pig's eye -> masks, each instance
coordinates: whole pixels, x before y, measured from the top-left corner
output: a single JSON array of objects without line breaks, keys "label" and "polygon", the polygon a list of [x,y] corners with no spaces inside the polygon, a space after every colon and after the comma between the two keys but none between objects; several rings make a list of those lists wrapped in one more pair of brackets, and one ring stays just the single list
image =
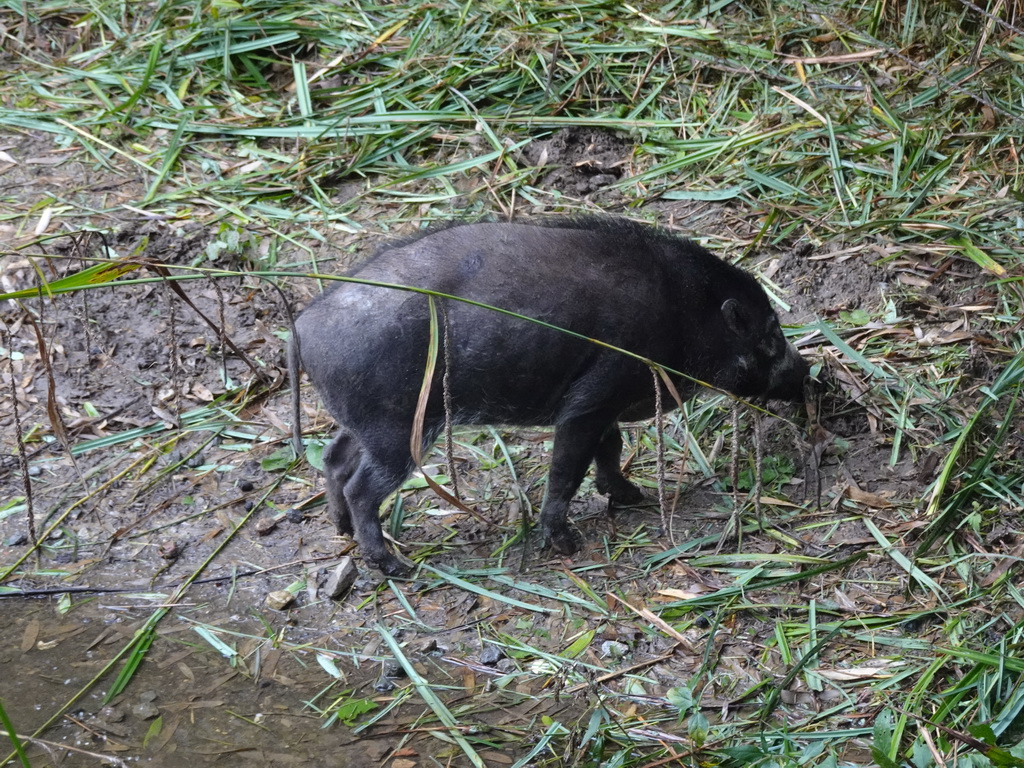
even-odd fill
[{"label": "pig's eye", "polygon": [[757,340],[756,345],[757,354],[765,360],[770,361],[780,359],[785,356],[786,344],[784,336],[773,320],[760,339]]}]

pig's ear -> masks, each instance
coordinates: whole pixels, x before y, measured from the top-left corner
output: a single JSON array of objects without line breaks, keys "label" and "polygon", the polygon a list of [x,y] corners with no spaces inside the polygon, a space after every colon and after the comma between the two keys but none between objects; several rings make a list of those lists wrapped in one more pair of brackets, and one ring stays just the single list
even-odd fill
[{"label": "pig's ear", "polygon": [[753,325],[752,320],[749,314],[736,298],[729,298],[722,304],[721,309],[723,317],[727,327],[734,333],[739,336],[749,336],[753,330]]}]

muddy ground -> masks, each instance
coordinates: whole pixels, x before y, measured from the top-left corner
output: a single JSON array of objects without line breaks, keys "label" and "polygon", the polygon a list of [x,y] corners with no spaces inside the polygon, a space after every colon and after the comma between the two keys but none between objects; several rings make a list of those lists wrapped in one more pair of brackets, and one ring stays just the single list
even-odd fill
[{"label": "muddy ground", "polygon": [[[763,608],[734,615],[714,632],[698,622],[678,638],[629,611],[706,593],[731,582],[728,573],[681,559],[651,560],[670,547],[654,506],[609,512],[588,479],[574,505],[588,548],[570,561],[517,540],[524,496],[539,505],[549,433],[462,430],[456,452],[461,491],[482,514],[479,520],[454,511],[421,489],[402,492],[406,553],[429,551],[425,567],[409,582],[388,582],[363,567],[351,591],[336,601],[324,595],[325,578],[345,554],[359,557],[350,540],[335,535],[315,499],[323,484],[312,467],[288,461],[288,388],[284,378],[285,315],[280,297],[264,280],[245,276],[178,284],[209,324],[161,281],[93,291],[1,309],[5,325],[0,396],[0,566],[11,566],[28,552],[31,536],[16,443],[25,442],[35,533],[49,532],[41,557],[29,556],[4,585],[25,596],[0,595],[0,664],[5,704],[22,734],[34,732],[104,668],[161,606],[172,606],[127,690],[105,704],[117,664],[42,735],[47,741],[122,760],[157,765],[392,765],[468,764],[456,744],[438,737],[432,715],[389,649],[387,634],[399,642],[416,672],[445,691],[444,702],[468,733],[485,734],[491,748],[477,746],[488,765],[506,765],[530,753],[548,718],[574,726],[558,748],[577,755],[590,716],[609,695],[664,715],[666,693],[697,670],[709,643],[734,671],[733,687],[704,691],[708,713],[724,713],[738,694],[783,668],[776,654],[760,655],[787,596],[758,593]],[[254,270],[273,258],[281,270],[336,271],[369,253],[382,235],[332,237],[313,265],[306,254],[266,235],[202,221],[147,220],[118,204],[138,199],[141,189],[131,176],[102,176],[40,135],[5,135],[0,146],[18,162],[0,170],[10,215],[1,222],[5,289],[32,286],[39,267],[51,281],[105,251],[168,264]],[[934,477],[937,454],[905,450],[891,463],[892,444],[878,413],[851,400],[860,383],[817,352],[822,338],[808,331],[802,351],[831,371],[835,394],[821,410],[821,507],[806,502],[819,479],[806,476],[808,445],[776,421],[765,426],[769,454],[789,460],[793,476],[770,489],[781,501],[765,510],[774,528],[746,533],[741,551],[841,558],[874,543],[857,517],[840,508],[852,488],[873,504],[875,525],[896,532],[913,523],[922,491]],[[760,253],[756,266],[785,306],[783,323],[802,324],[863,312],[862,333],[957,334],[955,303],[990,301],[976,271],[959,263],[931,282],[924,264],[887,260],[884,242],[829,247],[803,242],[786,251]],[[622,197],[612,186],[627,172],[632,148],[626,138],[593,131],[566,131],[527,149],[528,161],[556,165],[544,183],[616,211]],[[689,466],[673,533],[676,541],[697,541],[686,557],[711,551],[732,503],[720,485]],[[718,204],[663,201],[651,205],[662,223],[718,242],[749,239],[759,226],[750,212]],[[898,611],[908,598],[886,561],[869,560],[847,575],[844,596],[858,611]],[[544,668],[542,652],[559,654],[584,631],[595,630],[582,686],[564,669]],[[42,202],[58,199],[78,215],[53,218],[46,247],[15,250],[40,224]],[[302,397],[306,435],[327,437],[331,422],[307,384]],[[32,765],[97,765],[98,757],[35,745]],[[654,495],[654,459],[645,447],[631,455],[631,471]],[[832,692],[801,691],[798,681],[787,695],[807,712],[829,705]],[[320,289],[314,280],[284,280],[290,299],[300,306]],[[55,405],[74,456],[69,456],[47,411],[50,370]],[[296,601],[284,611],[268,607],[267,596],[292,585]],[[664,743],[672,722],[632,736],[639,743]],[[899,328],[871,324],[889,309],[910,320]],[[475,592],[428,568],[472,574]],[[834,602],[834,584],[827,578],[805,587]],[[715,452],[716,433],[693,435],[706,456]],[[502,462],[500,436],[514,460],[515,482]],[[649,445],[651,432],[632,428],[628,442]],[[991,361],[980,346],[974,375],[983,375]],[[715,465],[719,481],[727,469],[727,445]],[[937,426],[920,421],[920,446]],[[683,440],[678,419],[669,425],[670,440]],[[627,671],[602,681],[596,669]],[[160,277],[151,266],[130,277]],[[436,451],[428,470],[445,470]]]}]

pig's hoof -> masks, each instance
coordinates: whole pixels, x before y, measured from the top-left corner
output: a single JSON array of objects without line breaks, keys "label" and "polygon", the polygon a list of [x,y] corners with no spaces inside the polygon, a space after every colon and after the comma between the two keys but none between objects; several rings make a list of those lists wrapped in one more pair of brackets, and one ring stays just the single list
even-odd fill
[{"label": "pig's hoof", "polygon": [[640,504],[644,502],[646,498],[642,491],[631,483],[626,482],[623,486],[614,490],[609,493],[609,500],[618,505],[628,506]]},{"label": "pig's hoof", "polygon": [[608,495],[610,500],[616,504],[626,506],[635,505],[644,502],[646,498],[641,490],[623,477],[612,478],[597,480],[596,486],[599,493]]},{"label": "pig's hoof", "polygon": [[580,533],[571,525],[565,524],[560,527],[544,528],[544,541],[552,547],[556,552],[566,555],[572,555],[579,551],[583,544],[583,539]]},{"label": "pig's hoof", "polygon": [[381,571],[383,575],[389,578],[407,578],[413,573],[416,567],[415,564],[405,559],[390,552],[386,552],[378,557],[367,557],[367,562],[372,566]]}]

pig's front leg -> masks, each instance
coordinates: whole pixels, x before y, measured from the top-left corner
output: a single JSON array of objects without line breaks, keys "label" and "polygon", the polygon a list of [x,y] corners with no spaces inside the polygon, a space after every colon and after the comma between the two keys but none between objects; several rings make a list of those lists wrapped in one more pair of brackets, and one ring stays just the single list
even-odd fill
[{"label": "pig's front leg", "polygon": [[568,507],[580,485],[591,462],[596,456],[602,437],[609,427],[610,419],[591,414],[569,420],[556,426],[553,451],[547,486],[540,517],[542,536],[558,553],[573,554],[582,547],[582,537],[568,521]]}]

